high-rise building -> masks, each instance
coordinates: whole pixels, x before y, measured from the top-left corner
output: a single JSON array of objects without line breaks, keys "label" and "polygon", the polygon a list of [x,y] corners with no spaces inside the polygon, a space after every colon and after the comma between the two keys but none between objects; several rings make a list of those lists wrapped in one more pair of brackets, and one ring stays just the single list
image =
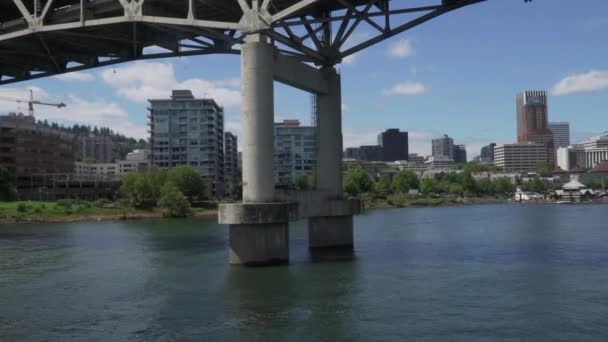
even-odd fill
[{"label": "high-rise building", "polygon": [[297,177],[302,174],[313,174],[316,160],[316,140],[315,127],[309,126],[301,126],[299,120],[285,120],[281,123],[275,123],[275,156],[274,160],[275,178],[275,185],[281,187],[289,187],[295,184]]},{"label": "high-rise building", "polygon": [[436,139],[432,139],[432,157],[443,157],[454,160],[454,142],[452,138],[451,139],[446,133],[443,137]]},{"label": "high-rise building", "polygon": [[0,117],[0,165],[7,168],[14,180],[16,186],[20,189],[27,189],[33,186],[33,179],[35,175],[70,173],[74,172],[74,135],[36,123],[33,116],[12,113]]},{"label": "high-rise building", "polygon": [[225,170],[224,174],[225,182],[225,190],[227,194],[238,194],[239,179],[238,156],[238,141],[236,136],[230,132],[225,132],[224,137],[224,155],[225,159],[224,166]]},{"label": "high-rise building", "polygon": [[89,136],[83,136],[78,138],[77,145],[77,151],[83,159],[91,159],[98,163],[111,163],[113,160],[113,143],[110,136],[99,136],[91,135]]},{"label": "high-rise building", "polygon": [[224,127],[224,110],[212,99],[196,99],[190,90],[173,90],[171,98],[167,99],[150,99],[150,120],[152,164],[160,168],[169,168],[182,165],[189,165],[196,169],[202,177],[206,179],[210,187],[212,196],[221,197],[224,193],[224,155],[223,151]]},{"label": "high-rise building", "polygon": [[496,145],[496,143],[492,143],[481,148],[480,161],[482,163],[489,164],[493,164],[495,159],[494,154],[494,149]]},{"label": "high-rise building", "polygon": [[547,150],[545,144],[528,143],[526,144],[512,144],[496,145],[495,150],[495,158],[494,165],[502,168],[506,171],[529,171],[536,170],[538,162],[547,162]]},{"label": "high-rise building", "polygon": [[382,161],[382,147],[377,145],[365,145],[359,147],[359,160],[364,161]]},{"label": "high-rise building", "polygon": [[466,146],[464,145],[454,145],[454,153],[453,151],[454,158],[454,162],[464,164],[462,163],[467,163],[467,155]]},{"label": "high-rise building", "polygon": [[518,144],[532,143],[543,144],[547,147],[547,160],[550,165],[555,165],[555,152],[553,134],[548,126],[548,104],[546,91],[526,91],[517,95],[516,100]]},{"label": "high-rise building", "polygon": [[553,134],[554,142],[554,146],[556,149],[560,147],[566,147],[570,146],[570,124],[567,122],[551,122],[547,125]]},{"label": "high-rise building", "polygon": [[378,141],[378,145],[382,147],[382,161],[407,161],[409,153],[408,146],[408,132],[402,132],[398,129],[389,129],[384,132],[379,134],[377,139]]}]

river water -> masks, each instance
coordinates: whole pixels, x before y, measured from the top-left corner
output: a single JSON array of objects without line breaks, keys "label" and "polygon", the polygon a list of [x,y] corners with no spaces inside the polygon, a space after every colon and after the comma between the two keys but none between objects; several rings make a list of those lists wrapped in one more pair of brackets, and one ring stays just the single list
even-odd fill
[{"label": "river water", "polygon": [[309,255],[305,223],[291,224],[291,264],[287,266],[251,269],[227,265],[227,227],[217,225],[213,219],[14,225],[0,226],[0,341],[421,341],[608,341],[608,205],[487,205],[479,206],[371,210],[355,219],[355,259],[318,262]]}]

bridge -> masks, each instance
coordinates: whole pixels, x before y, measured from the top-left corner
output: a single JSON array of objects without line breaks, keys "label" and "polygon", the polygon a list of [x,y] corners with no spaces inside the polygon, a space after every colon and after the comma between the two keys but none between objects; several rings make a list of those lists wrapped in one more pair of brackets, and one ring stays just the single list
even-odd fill
[{"label": "bridge", "polygon": [[[341,99],[341,78],[335,67],[346,57],[447,13],[485,0],[146,0],[5,0],[0,3],[0,84],[7,84],[75,71],[143,59],[212,54],[240,54],[242,86],[243,203],[220,206],[219,222],[229,225],[230,263],[256,265],[289,262],[289,221],[307,218],[309,226],[309,246],[313,249],[353,248],[353,216],[361,211],[360,201],[343,198],[341,164],[342,146]],[[317,163],[315,171],[316,191],[295,197],[276,193],[273,178],[274,80],[316,95],[317,121]],[[352,38],[357,29],[372,31],[372,35],[362,41]]]}]

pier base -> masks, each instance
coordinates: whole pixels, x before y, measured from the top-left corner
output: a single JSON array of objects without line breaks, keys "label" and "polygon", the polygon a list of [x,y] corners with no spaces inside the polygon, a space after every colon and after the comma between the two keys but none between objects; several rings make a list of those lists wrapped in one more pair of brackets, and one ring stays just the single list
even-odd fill
[{"label": "pier base", "polygon": [[229,225],[229,260],[231,264],[240,264],[248,266],[261,266],[283,264],[289,263],[289,221],[297,215],[297,207],[290,203],[264,203],[260,204],[249,203],[245,204],[224,204],[219,206],[219,223]]}]

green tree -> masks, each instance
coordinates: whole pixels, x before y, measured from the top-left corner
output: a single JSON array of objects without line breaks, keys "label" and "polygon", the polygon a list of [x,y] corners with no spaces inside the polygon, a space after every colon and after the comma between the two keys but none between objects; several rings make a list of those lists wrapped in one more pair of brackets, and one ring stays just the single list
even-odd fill
[{"label": "green tree", "polygon": [[543,193],[546,189],[545,185],[540,178],[536,176],[533,179],[523,185],[525,186],[521,187],[526,191],[538,193]]},{"label": "green tree", "polygon": [[419,181],[417,175],[413,171],[407,170],[400,170],[394,177],[392,182],[391,187],[394,193],[407,193],[411,189],[415,189],[419,188]]},{"label": "green tree", "polygon": [[543,161],[540,161],[536,163],[536,168],[541,177],[551,177],[552,175],[552,171],[547,162]]},{"label": "green tree", "polygon": [[204,199],[206,192],[206,183],[196,170],[189,166],[179,166],[168,170],[166,181],[174,184],[181,193],[192,201],[195,199]]},{"label": "green tree", "polygon": [[371,191],[373,187],[373,183],[365,171],[360,165],[349,168],[343,182],[344,190],[346,194],[352,197],[355,197],[360,195]]},{"label": "green tree", "polygon": [[310,190],[314,188],[314,181],[312,175],[311,175],[307,173],[302,173],[296,177],[295,184],[296,189],[301,191],[306,190]]},{"label": "green tree", "polygon": [[462,195],[464,192],[464,187],[461,185],[457,183],[451,183],[449,187],[448,192],[453,195]]},{"label": "green tree", "polygon": [[12,178],[9,171],[4,166],[0,166],[0,201],[12,201],[16,200],[17,196],[17,192],[12,182]]},{"label": "green tree", "polygon": [[436,180],[432,178],[425,178],[420,184],[420,190],[423,194],[427,195],[429,194],[436,193],[437,191],[438,185]]},{"label": "green tree", "polygon": [[507,178],[499,178],[495,180],[492,183],[493,192],[498,195],[507,195],[513,193],[515,190],[515,185]]},{"label": "green tree", "polygon": [[159,201],[159,206],[166,210],[165,216],[172,217],[187,217],[191,215],[191,208],[190,204],[188,200],[180,190],[171,182],[167,182],[162,188],[161,193],[161,197]]},{"label": "green tree", "polygon": [[493,193],[493,184],[491,180],[486,178],[478,180],[477,183],[477,189],[479,193],[483,194],[488,195]]},{"label": "green tree", "polygon": [[121,186],[119,192],[125,197],[126,197],[131,206],[138,206],[145,202],[149,202],[152,204],[156,204],[161,196],[161,187],[165,184],[166,172],[159,170],[150,170],[145,172],[129,173],[123,177]]},{"label": "green tree", "polygon": [[477,193],[477,185],[475,180],[472,176],[472,172],[469,168],[465,168],[462,174],[461,179],[462,179],[461,184],[465,192],[473,194]]},{"label": "green tree", "polygon": [[389,181],[384,177],[382,177],[374,184],[374,188],[373,190],[376,195],[382,198],[386,198],[391,192],[391,185]]}]

